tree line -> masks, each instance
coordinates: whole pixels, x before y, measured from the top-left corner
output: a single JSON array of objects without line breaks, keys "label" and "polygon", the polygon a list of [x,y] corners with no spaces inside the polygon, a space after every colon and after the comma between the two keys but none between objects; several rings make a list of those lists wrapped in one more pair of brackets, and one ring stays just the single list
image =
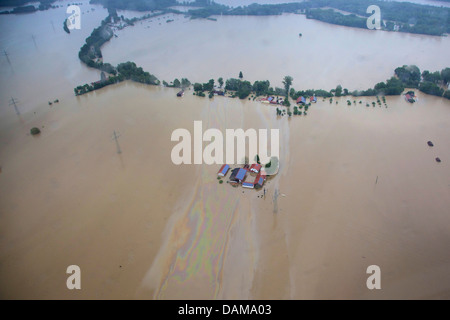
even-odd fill
[{"label": "tree line", "polygon": [[[271,88],[269,80],[257,80],[252,84],[248,81],[242,79],[242,71],[239,78],[230,78],[225,81],[225,92],[230,91],[234,92],[233,97],[244,99],[252,94],[256,97],[261,96],[285,96],[284,105],[290,106],[288,96],[296,101],[299,97],[311,97],[313,96],[326,98],[346,96],[372,96],[401,95],[406,88],[416,88],[425,93],[443,97],[450,99],[450,90],[447,89],[450,82],[450,68],[446,68],[440,71],[431,72],[426,70],[421,73],[419,68],[414,65],[405,65],[395,69],[392,77],[383,82],[379,82],[372,88],[360,91],[358,90],[350,91],[338,84],[336,88],[329,90],[319,89],[295,90],[292,86],[293,78],[286,75],[283,79],[284,88]],[[209,92],[210,99],[215,91],[215,80],[211,79],[205,83],[195,83],[193,86],[195,93],[199,96],[205,97],[205,92]],[[162,82],[169,87],[181,87],[179,80],[175,79],[172,85]],[[218,79],[219,88],[222,88],[224,83],[223,78]]]},{"label": "tree line", "polygon": [[88,66],[109,73],[110,77],[106,80],[96,82],[91,85],[87,84],[74,88],[75,95],[80,95],[91,91],[96,90],[108,85],[120,82],[124,80],[130,80],[141,83],[153,85],[159,85],[160,83],[156,76],[145,71],[134,63],[129,61],[124,63],[120,63],[116,68],[109,63],[103,63],[102,59],[101,46],[112,38],[113,32],[109,25],[111,23],[117,22],[124,18],[118,17],[116,9],[112,8],[108,8],[109,14],[101,23],[99,27],[94,29],[89,37],[85,40],[85,44],[81,48],[78,55],[80,60],[84,62]]},{"label": "tree line", "polygon": [[13,14],[32,13],[38,11],[44,11],[49,9],[59,7],[57,6],[53,6],[53,3],[57,0],[43,0],[39,1],[39,5],[37,8],[33,5],[24,5],[32,1],[22,0],[4,0],[0,2],[0,7],[5,6],[5,7],[9,7],[16,6],[10,11],[1,11],[0,14]]},{"label": "tree line", "polygon": [[81,95],[104,87],[113,84],[121,82],[125,80],[130,80],[141,83],[145,84],[154,85],[159,85],[160,83],[156,76],[144,71],[141,67],[137,67],[137,65],[133,62],[127,61],[129,62],[121,63],[117,67],[117,75],[110,76],[107,79],[95,82],[90,85],[88,84],[78,86],[74,89],[75,95]]},{"label": "tree line", "polygon": [[[271,15],[279,15],[285,13],[294,13],[305,14],[307,18],[314,19],[334,24],[362,28],[366,28],[366,20],[369,15],[365,12],[370,5],[377,5],[381,11],[381,19],[386,21],[386,25],[382,24],[381,28],[385,30],[432,35],[442,35],[446,33],[450,33],[450,8],[441,8],[434,6],[422,5],[405,2],[384,1],[374,0],[316,0],[297,3],[269,4],[254,4],[232,8],[212,2],[198,9],[189,10],[188,13],[192,18],[205,18],[215,15],[254,15],[258,16]],[[343,14],[328,8],[341,10],[350,13],[349,15]]]}]

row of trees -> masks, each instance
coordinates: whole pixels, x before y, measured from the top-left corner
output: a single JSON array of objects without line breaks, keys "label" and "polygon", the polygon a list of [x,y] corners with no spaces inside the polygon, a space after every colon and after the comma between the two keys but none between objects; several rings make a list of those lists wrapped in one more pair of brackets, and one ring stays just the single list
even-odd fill
[{"label": "row of trees", "polygon": [[[314,95],[318,97],[332,97],[334,96],[332,92],[333,90],[328,91],[321,89],[316,90],[312,89],[296,91],[294,88],[291,88],[289,93],[290,97],[294,100],[296,100],[301,96],[307,97],[314,96]],[[337,87],[341,87],[340,85]],[[349,91],[346,89],[345,89],[345,90]]]},{"label": "row of trees", "polygon": [[432,72],[432,73],[427,70],[421,74],[420,69],[414,65],[409,66],[405,65],[395,69],[395,76],[392,77],[385,82],[377,83],[374,87],[366,90],[358,91],[356,90],[350,93],[348,89],[344,88],[340,85],[330,91],[322,90],[309,90],[297,91],[293,88],[290,89],[290,97],[295,100],[301,96],[311,96],[315,95],[319,97],[337,97],[350,95],[355,96],[401,95],[405,88],[416,88],[425,93],[439,96],[443,96],[447,98],[450,94],[445,88],[450,82],[450,68],[446,68],[440,71]]},{"label": "row of trees", "polygon": [[115,75],[117,70],[110,64],[98,60],[102,58],[101,47],[102,45],[110,40],[113,36],[113,32],[108,24],[116,19],[118,19],[117,14],[110,14],[107,18],[102,21],[100,26],[92,31],[91,35],[86,39],[85,44],[81,48],[78,55],[80,60],[82,61],[90,67],[98,69],[109,73]]},{"label": "row of trees", "polygon": [[141,67],[137,67],[134,62],[125,62],[127,63],[122,63],[117,66],[117,70],[118,74],[115,76],[111,76],[107,79],[102,80],[91,84],[92,85],[87,84],[78,86],[74,89],[75,95],[81,95],[104,87],[108,85],[114,84],[126,80],[130,80],[141,83],[153,85],[159,85],[160,83],[158,79],[153,75],[148,72],[144,71]]},{"label": "row of trees", "polygon": [[[334,89],[328,91],[321,89],[316,90],[312,89],[297,91],[291,87],[293,80],[292,76],[285,76],[283,80],[284,88],[271,88],[269,80],[256,81],[252,84],[248,81],[232,78],[226,80],[225,85],[225,89],[231,91],[235,91],[237,96],[241,99],[245,99],[253,92],[256,96],[269,95],[274,95],[285,96],[284,104],[288,106],[290,105],[288,97],[290,96],[293,100],[297,100],[301,96],[309,97],[314,95],[318,97],[337,97],[350,95],[355,96],[373,96],[396,95],[402,94],[405,88],[410,87],[416,88],[425,93],[449,98],[450,94],[449,90],[442,88],[450,83],[450,68],[446,68],[439,72],[438,71],[431,73],[426,70],[421,75],[419,67],[413,65],[409,66],[404,65],[395,69],[395,75],[384,82],[379,82],[372,88],[366,90],[349,92],[348,88],[343,88],[340,84]],[[214,80],[212,79],[207,83],[202,84],[198,83],[194,84],[194,90],[197,92],[210,91],[210,97],[214,86]],[[220,88],[223,84],[223,79],[219,78]],[[241,76],[242,72],[238,75]]]},{"label": "row of trees", "polygon": [[374,87],[369,89],[360,91],[356,90],[352,92],[352,96],[366,96],[389,95],[400,95],[404,91],[405,87],[401,80],[395,77],[392,77],[385,82],[377,83]]},{"label": "row of trees", "polygon": [[91,85],[88,84],[77,86],[74,90],[75,95],[81,95],[104,87],[113,84],[118,83],[125,80],[125,76],[124,76],[120,74],[116,76],[111,76],[107,79],[103,81],[99,81],[91,84]]},{"label": "row of trees", "polygon": [[0,2],[0,6],[4,6],[9,7],[16,6],[10,11],[4,11],[0,12],[0,14],[15,14],[32,13],[38,11],[44,11],[49,9],[59,7],[51,5],[57,0],[41,0],[39,5],[37,8],[33,5],[30,5],[22,6],[32,1],[18,0],[3,0]]},{"label": "row of trees", "polygon": [[[268,95],[272,95],[287,96],[287,91],[288,93],[293,80],[291,76],[286,76],[283,80],[284,88],[275,88],[270,87],[270,83],[268,80],[256,81],[252,84],[249,81],[243,80],[242,81],[243,75],[241,71],[239,74],[239,79],[231,78],[226,80],[224,89],[230,91],[235,91],[235,95],[241,99],[245,99],[251,94],[253,93],[257,96]],[[195,92],[202,97],[201,93],[205,91],[210,92],[210,96],[214,89],[215,82],[214,79],[210,79],[207,83],[195,83],[193,87]],[[219,88],[222,88],[224,84],[224,80],[221,76],[218,80]],[[168,82],[163,82],[167,86],[171,86],[166,83]]]},{"label": "row of trees", "polygon": [[437,96],[443,96],[447,98],[450,94],[447,89],[450,82],[450,68],[446,68],[439,71],[431,72],[426,70],[421,73],[419,68],[414,65],[405,65],[395,69],[395,74],[405,87],[413,88],[417,88],[421,91],[425,93]]},{"label": "row of trees", "polygon": [[171,84],[170,84],[165,81],[163,81],[163,85],[167,87],[180,88],[186,88],[190,86],[191,84],[191,82],[186,78],[182,78],[181,81],[176,78]]},{"label": "row of trees", "polygon": [[422,77],[423,81],[419,85],[419,90],[426,93],[433,95],[440,96],[450,99],[450,90],[443,89],[449,86],[450,82],[450,68],[446,68],[440,71],[431,72],[427,70],[422,72]]},{"label": "row of trees", "polygon": [[342,14],[331,9],[313,9],[306,11],[306,17],[309,19],[313,19],[333,24],[351,27],[362,28],[367,28],[366,18],[362,18],[357,16],[353,14],[347,15]]},{"label": "row of trees", "polygon": [[[116,9],[110,6],[108,8],[109,16],[102,21],[100,26],[92,31],[91,35],[86,39],[85,43],[81,48],[79,52],[79,58],[90,67],[92,67],[108,73],[112,75],[107,79],[103,79],[90,85],[86,84],[82,86],[79,86],[74,89],[75,94],[78,95],[99,89],[105,86],[125,80],[130,80],[141,83],[153,85],[159,85],[160,83],[156,76],[145,71],[134,63],[129,61],[124,63],[120,63],[116,68],[111,65],[100,60],[102,57],[101,46],[112,38],[113,32],[109,26],[110,23],[116,22],[123,18],[118,17]],[[189,86],[190,82],[186,79],[182,79],[180,85]],[[178,87],[179,79],[176,79]]]},{"label": "row of trees", "polygon": [[146,84],[159,85],[160,83],[156,76],[153,75],[148,72],[144,71],[141,67],[137,67],[135,63],[129,61],[125,63],[121,63],[117,66],[117,70],[120,76],[123,76],[125,79]]},{"label": "row of trees", "polygon": [[396,68],[394,72],[395,74],[402,83],[407,87],[414,88],[418,88],[419,84],[421,80],[421,75],[420,70],[417,66],[413,65],[404,65],[401,67]]}]

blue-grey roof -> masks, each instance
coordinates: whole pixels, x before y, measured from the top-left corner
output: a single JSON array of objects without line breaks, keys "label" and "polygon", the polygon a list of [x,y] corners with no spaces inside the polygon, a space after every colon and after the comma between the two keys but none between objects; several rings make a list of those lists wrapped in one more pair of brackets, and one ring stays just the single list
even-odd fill
[{"label": "blue-grey roof", "polygon": [[238,171],[238,172],[236,176],[237,179],[242,180],[243,180],[246,174],[246,170],[242,168]]}]

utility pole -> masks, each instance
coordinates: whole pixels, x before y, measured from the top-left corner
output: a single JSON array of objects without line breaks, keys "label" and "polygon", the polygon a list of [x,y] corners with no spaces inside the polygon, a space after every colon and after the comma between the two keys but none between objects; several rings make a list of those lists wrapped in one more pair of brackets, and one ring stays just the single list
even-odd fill
[{"label": "utility pole", "polygon": [[17,115],[20,115],[20,111],[18,110],[17,103],[18,102],[17,99],[16,99],[12,97],[11,98],[9,105],[13,105]]},{"label": "utility pole", "polygon": [[9,64],[11,65],[11,61],[10,63],[8,52],[7,54],[6,50],[4,50],[4,55],[6,58]]},{"label": "utility pole", "polygon": [[115,129],[113,133],[113,138],[111,139],[115,140],[117,149],[117,153],[120,154],[122,153],[120,147],[119,143],[118,142],[118,138],[120,137],[120,133],[115,131]]},{"label": "utility pole", "polygon": [[37,45],[35,40],[35,36],[33,34],[32,37],[35,47],[37,48]]}]

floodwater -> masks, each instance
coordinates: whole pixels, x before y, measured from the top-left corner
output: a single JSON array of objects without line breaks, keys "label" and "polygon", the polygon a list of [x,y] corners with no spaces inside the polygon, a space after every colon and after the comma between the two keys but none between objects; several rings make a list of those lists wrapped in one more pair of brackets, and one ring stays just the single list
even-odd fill
[{"label": "floodwater", "polygon": [[[1,298],[128,299],[306,299],[450,298],[449,256],[450,158],[450,101],[418,93],[420,101],[412,106],[401,97],[387,97],[387,105],[372,107],[373,98],[361,98],[349,107],[343,97],[337,103],[319,99],[304,116],[277,118],[274,107],[251,101],[220,97],[200,98],[187,91],[183,98],[175,98],[176,90],[126,82],[75,98],[73,87],[99,79],[99,72],[85,67],[76,56],[87,35],[107,14],[104,9],[83,3],[82,29],[68,35],[61,29],[65,14],[64,8],[27,15],[0,16],[1,48],[9,53],[9,62],[3,56],[0,63],[0,287]],[[331,88],[340,83],[350,89],[367,88],[391,76],[395,66],[413,63],[423,69],[438,70],[446,67],[450,39],[335,27],[292,14],[278,17],[219,17],[217,22],[203,20],[189,21],[176,15],[173,23],[165,23],[169,16],[122,30],[103,48],[104,62],[134,61],[163,80],[186,77],[193,81],[233,77],[242,69],[247,80],[266,79],[278,86],[286,73],[294,77],[294,88]],[[193,131],[194,120],[202,120],[204,128],[280,129],[280,173],[266,183],[266,193],[234,188],[215,179],[219,165],[174,165],[171,161],[171,133],[179,127]],[[73,291],[66,289],[66,267],[79,264],[82,272],[82,289]],[[374,264],[381,267],[383,289],[374,291],[366,289],[367,267]],[[41,136],[31,137],[28,130],[35,126],[42,129]],[[19,116],[9,104],[11,96],[18,100]],[[118,131],[120,154],[112,137]],[[432,149],[426,145],[429,139],[436,144]],[[56,98],[61,102],[49,105]]]},{"label": "floodwater", "polygon": [[[423,70],[440,70],[448,66],[448,57],[443,53],[450,51],[450,38],[348,28],[306,19],[304,15],[289,14],[280,16],[252,17],[219,16],[217,22],[205,20],[190,20],[179,16],[167,15],[159,20],[153,19],[139,23],[133,28],[126,28],[118,32],[118,37],[104,46],[103,53],[104,59],[115,64],[129,60],[135,62],[146,70],[169,82],[177,78],[187,77],[192,82],[206,82],[210,79],[238,77],[239,71],[243,72],[244,78],[252,82],[256,80],[270,80],[272,85],[281,87],[283,77],[289,75],[294,78],[293,87],[298,88],[310,88],[330,90],[338,84],[351,90],[368,88],[391,77],[396,67],[406,64],[416,64]],[[167,18],[176,20],[170,23],[166,23]],[[352,77],[347,76],[351,69]]]}]

